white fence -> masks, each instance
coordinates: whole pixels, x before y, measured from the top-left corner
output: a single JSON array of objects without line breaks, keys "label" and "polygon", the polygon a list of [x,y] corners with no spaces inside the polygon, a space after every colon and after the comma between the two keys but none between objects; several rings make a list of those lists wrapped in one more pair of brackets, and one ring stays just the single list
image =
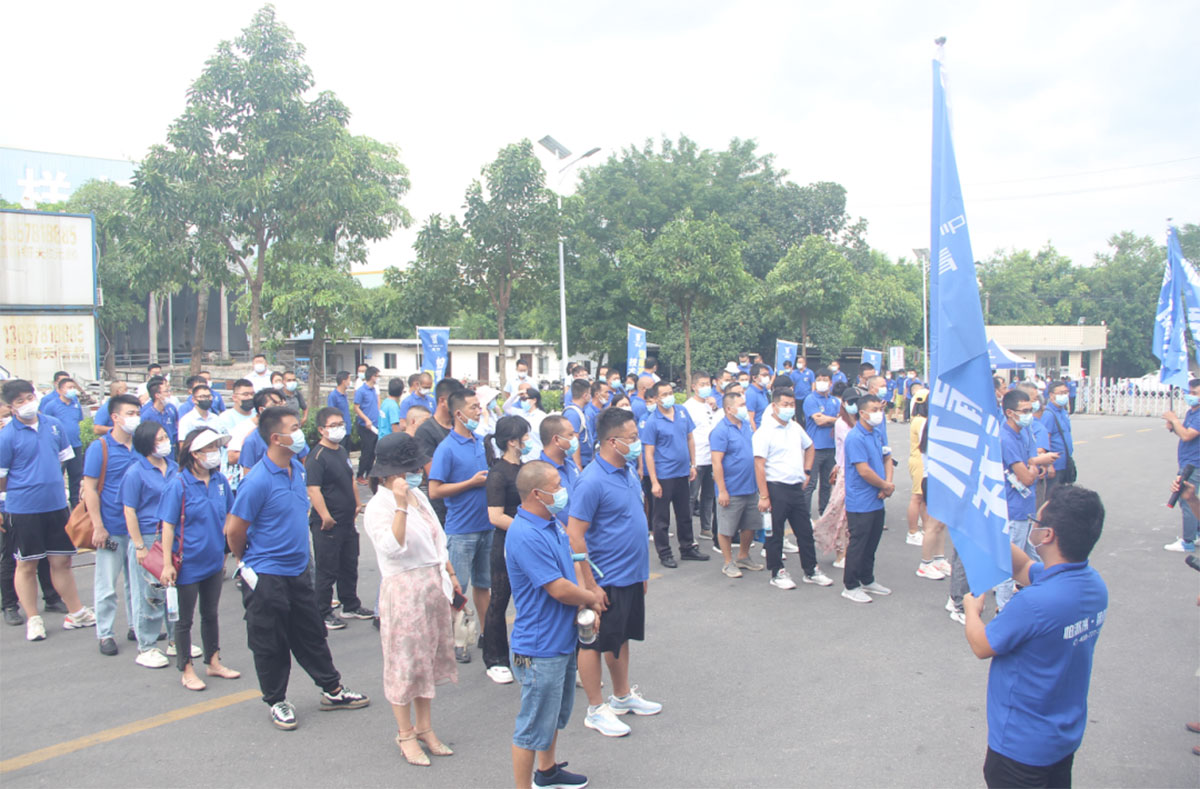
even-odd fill
[{"label": "white fence", "polygon": [[1142,388],[1139,381],[1126,379],[1092,379],[1079,382],[1075,406],[1076,412],[1095,414],[1152,417],[1161,416],[1166,410],[1187,410],[1180,389],[1174,388],[1169,392],[1161,391],[1148,391]]}]

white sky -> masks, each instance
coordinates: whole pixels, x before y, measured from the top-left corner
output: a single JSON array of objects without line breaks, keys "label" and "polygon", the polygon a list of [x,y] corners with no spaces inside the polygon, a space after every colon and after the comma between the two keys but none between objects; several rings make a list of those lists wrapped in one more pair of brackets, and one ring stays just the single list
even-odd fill
[{"label": "white sky", "polygon": [[[870,244],[896,258],[928,243],[932,38],[947,35],[957,153],[977,259],[999,248],[1039,248],[1049,241],[1077,262],[1089,262],[1111,234],[1126,229],[1162,238],[1166,218],[1200,223],[1200,50],[1195,46],[1200,4],[1190,0],[1142,2],[718,2],[711,0],[574,3],[546,0],[440,3],[277,0],[278,15],[304,46],[319,89],[333,90],[353,111],[352,130],[398,145],[413,182],[405,202],[415,225],[375,248],[368,270],[406,264],[416,228],[432,212],[459,213],[465,187],[498,150],[511,141],[550,134],[577,153],[602,145],[596,159],[647,139],[686,134],[708,148],[724,148],[732,137],[755,138],[799,184],[830,179],[848,187],[850,214],[868,218]],[[181,111],[187,88],[221,39],[234,38],[261,3],[219,0],[201,4],[69,2],[12,4],[4,11],[5,109],[0,114],[0,145],[103,157],[140,158]]]}]

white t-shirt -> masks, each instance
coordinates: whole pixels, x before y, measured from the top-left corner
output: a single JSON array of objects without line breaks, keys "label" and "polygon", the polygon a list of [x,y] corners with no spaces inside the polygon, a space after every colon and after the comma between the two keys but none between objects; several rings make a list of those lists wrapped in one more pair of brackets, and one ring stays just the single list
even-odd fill
[{"label": "white t-shirt", "polygon": [[254,387],[254,392],[256,393],[264,389],[271,388],[271,372],[269,369],[260,375],[256,372],[252,372],[246,376],[246,380],[250,381]]},{"label": "white t-shirt", "polygon": [[793,419],[781,424],[769,410],[763,417],[762,425],[755,431],[752,442],[755,458],[765,458],[765,472],[767,481],[788,484],[796,484],[805,482],[807,478],[804,466],[805,450],[814,443],[803,428]]},{"label": "white t-shirt", "polygon": [[683,408],[687,411],[695,426],[692,435],[695,448],[695,462],[697,466],[712,466],[712,460],[709,436],[713,428],[717,423],[719,418],[716,410],[710,408],[707,402],[699,401],[694,397],[689,397],[683,404]]}]

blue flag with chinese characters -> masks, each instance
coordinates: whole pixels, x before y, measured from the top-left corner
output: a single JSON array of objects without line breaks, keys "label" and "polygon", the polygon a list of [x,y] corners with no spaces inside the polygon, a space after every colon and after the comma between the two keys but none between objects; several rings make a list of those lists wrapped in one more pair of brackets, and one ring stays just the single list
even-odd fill
[{"label": "blue flag with chinese characters", "polygon": [[927,454],[925,460],[928,513],[947,525],[973,594],[979,596],[1011,576],[1012,566],[1000,441],[1001,413],[996,402],[975,268],[952,140],[946,93],[946,78],[940,45],[937,58],[933,62],[933,132],[931,234],[931,334],[937,338],[931,370],[936,375],[929,401]]},{"label": "blue flag with chinese characters", "polygon": [[446,376],[448,364],[449,327],[417,327],[422,349],[422,371],[431,373],[435,382],[439,382]]},{"label": "blue flag with chinese characters", "polygon": [[646,330],[627,323],[627,358],[626,375],[638,375],[643,372],[646,359],[646,351],[647,345]]},{"label": "blue flag with chinese characters", "polygon": [[794,342],[777,339],[775,358],[775,369],[778,373],[782,368],[785,362],[791,362],[794,366],[797,358],[798,350],[798,343]]},{"label": "blue flag with chinese characters", "polygon": [[[1168,227],[1167,261],[1160,293],[1153,330],[1152,352],[1161,362],[1159,381],[1186,389],[1189,376],[1186,342],[1184,336],[1185,319],[1184,298],[1185,273],[1182,253],[1174,227]],[[1190,289],[1192,303],[1200,307],[1195,290]]]}]

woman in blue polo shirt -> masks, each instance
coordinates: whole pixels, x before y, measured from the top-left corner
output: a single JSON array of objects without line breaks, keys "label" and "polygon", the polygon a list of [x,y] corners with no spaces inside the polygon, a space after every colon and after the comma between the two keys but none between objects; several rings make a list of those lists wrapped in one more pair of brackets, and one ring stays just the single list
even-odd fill
[{"label": "woman in blue polo shirt", "polygon": [[189,690],[202,690],[207,686],[196,674],[192,664],[191,627],[198,598],[200,603],[201,635],[207,676],[235,679],[241,674],[222,665],[219,660],[218,609],[223,578],[224,544],[223,528],[226,516],[233,503],[233,493],[227,480],[220,472],[220,447],[229,441],[229,437],[206,428],[198,428],[185,438],[180,449],[180,471],[176,481],[166,487],[160,499],[159,516],[162,521],[163,556],[170,556],[177,530],[182,544],[182,560],[178,576],[171,561],[166,561],[160,580],[167,586],[175,585],[178,591],[179,617],[175,625],[175,636],[178,654],[177,665],[182,674],[182,685]]},{"label": "woman in blue polo shirt", "polygon": [[155,646],[164,622],[165,600],[161,586],[139,563],[147,556],[149,548],[159,540],[159,507],[164,487],[175,482],[179,467],[171,457],[171,442],[166,432],[158,423],[147,421],[139,424],[133,435],[133,446],[140,458],[128,467],[122,479],[121,494],[125,520],[130,537],[127,575],[132,587],[133,628],[138,645],[137,665],[149,668],[162,668],[169,665],[169,659]]}]

